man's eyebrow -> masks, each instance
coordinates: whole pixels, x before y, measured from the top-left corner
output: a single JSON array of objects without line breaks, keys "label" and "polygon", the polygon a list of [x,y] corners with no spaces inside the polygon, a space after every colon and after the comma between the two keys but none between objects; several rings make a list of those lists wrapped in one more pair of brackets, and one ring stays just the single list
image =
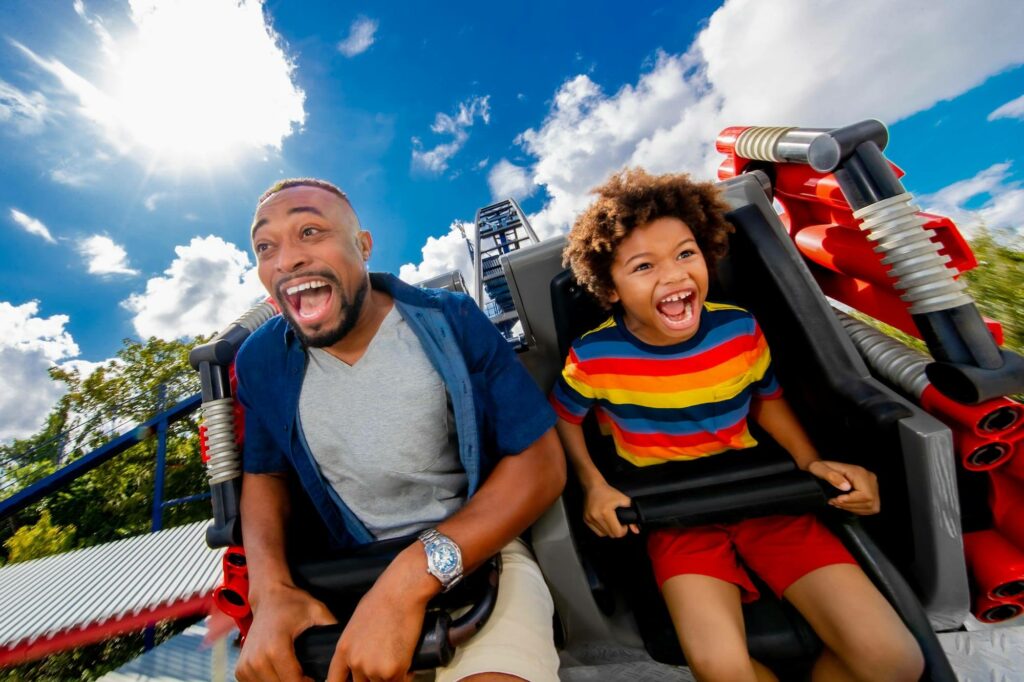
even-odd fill
[{"label": "man's eyebrow", "polygon": [[[296,206],[288,210],[287,214],[290,215],[298,213],[311,213],[320,216],[321,218],[325,218],[324,214],[317,208],[312,206]],[[254,236],[257,230],[268,222],[268,218],[262,218],[254,224],[251,230],[251,236]]]}]

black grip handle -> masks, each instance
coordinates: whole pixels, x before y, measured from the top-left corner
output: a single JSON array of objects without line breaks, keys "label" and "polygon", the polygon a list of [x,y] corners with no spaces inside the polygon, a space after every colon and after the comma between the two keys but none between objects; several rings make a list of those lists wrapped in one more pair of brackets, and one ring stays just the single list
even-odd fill
[{"label": "black grip handle", "polygon": [[828,499],[851,491],[842,491],[804,471],[794,471],[753,480],[732,482],[700,489],[635,496],[630,507],[620,507],[615,511],[620,524],[651,524],[663,526],[690,526],[733,521],[743,518],[779,513],[800,513],[821,509]]},{"label": "black grip handle", "polygon": [[[493,612],[497,597],[501,564],[499,556],[495,556],[466,580],[476,584],[467,586],[480,593],[473,595],[473,605],[454,622],[446,610],[435,607],[427,612],[420,638],[413,656],[411,670],[429,670],[449,664],[454,656],[456,647],[462,644],[483,627]],[[304,631],[295,640],[296,655],[305,675],[316,681],[325,680],[339,640],[345,626],[341,623],[327,626],[315,626]],[[373,580],[364,586],[368,590]]]}]

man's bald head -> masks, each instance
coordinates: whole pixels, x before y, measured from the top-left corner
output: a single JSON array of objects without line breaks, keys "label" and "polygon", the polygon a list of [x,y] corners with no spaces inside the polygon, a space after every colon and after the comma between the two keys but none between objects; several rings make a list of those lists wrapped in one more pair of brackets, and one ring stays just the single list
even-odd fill
[{"label": "man's bald head", "polygon": [[346,220],[346,225],[356,233],[361,229],[358,217],[346,193],[332,183],[325,180],[308,178],[291,178],[278,181],[266,190],[257,200],[256,213],[250,232],[255,234],[255,230],[265,221],[259,219],[260,207],[271,198],[283,191],[298,187],[308,187],[327,191],[340,199],[350,215],[351,220]]},{"label": "man's bald head", "polygon": [[319,188],[330,192],[341,198],[354,212],[354,209],[346,193],[335,185],[327,181],[315,178],[289,178],[277,182],[267,189],[259,198],[257,202],[257,209],[266,199],[280,191],[294,187],[305,186]]}]

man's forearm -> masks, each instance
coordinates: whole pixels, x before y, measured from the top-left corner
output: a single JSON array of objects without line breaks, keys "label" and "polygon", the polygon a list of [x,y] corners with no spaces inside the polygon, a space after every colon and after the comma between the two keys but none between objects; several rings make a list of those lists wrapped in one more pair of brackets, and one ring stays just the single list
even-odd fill
[{"label": "man's forearm", "polygon": [[[557,499],[565,484],[565,458],[555,430],[551,428],[522,453],[503,458],[477,492],[464,507],[438,526],[438,530],[452,538],[461,548],[465,570],[470,572],[524,531]],[[427,573],[425,553],[419,543],[414,543],[397,557],[388,573],[401,572],[408,589],[422,599],[428,599],[440,591],[440,583]]]},{"label": "man's forearm", "polygon": [[271,474],[244,474],[241,502],[242,529],[250,580],[250,592],[252,601],[256,603],[265,590],[276,585],[292,585],[291,575],[287,563],[285,530],[290,511],[290,501],[287,481],[283,475]]}]

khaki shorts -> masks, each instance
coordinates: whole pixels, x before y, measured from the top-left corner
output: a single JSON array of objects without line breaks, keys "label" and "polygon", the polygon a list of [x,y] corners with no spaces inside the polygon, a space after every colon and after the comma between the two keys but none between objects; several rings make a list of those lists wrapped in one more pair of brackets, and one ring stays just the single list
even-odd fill
[{"label": "khaki shorts", "polygon": [[[502,673],[516,676],[530,682],[557,682],[559,662],[553,639],[553,602],[539,568],[530,551],[522,541],[515,539],[501,551],[502,565],[497,602],[494,610],[487,623],[469,642],[458,649],[449,666],[435,670],[436,682],[455,682],[471,675],[483,673]],[[416,681],[430,678],[417,675]]]}]

